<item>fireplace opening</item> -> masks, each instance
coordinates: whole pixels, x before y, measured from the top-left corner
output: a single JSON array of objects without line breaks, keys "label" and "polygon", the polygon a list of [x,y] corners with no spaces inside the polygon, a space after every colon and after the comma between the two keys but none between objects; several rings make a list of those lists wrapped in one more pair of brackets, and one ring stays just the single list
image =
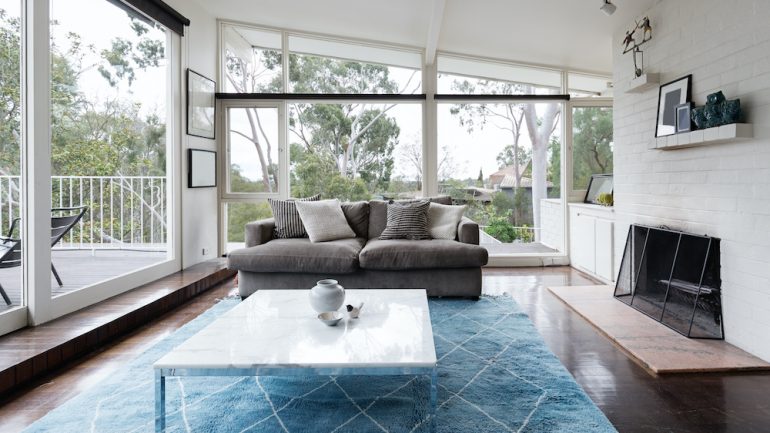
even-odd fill
[{"label": "fireplace opening", "polygon": [[689,338],[724,339],[721,302],[720,253],[720,239],[661,228],[638,225],[632,225],[629,230],[614,295],[619,300]]}]

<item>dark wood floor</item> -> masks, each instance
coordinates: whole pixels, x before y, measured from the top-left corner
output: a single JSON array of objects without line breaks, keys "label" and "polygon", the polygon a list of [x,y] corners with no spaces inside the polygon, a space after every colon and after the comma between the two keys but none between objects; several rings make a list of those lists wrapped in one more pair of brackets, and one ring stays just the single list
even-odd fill
[{"label": "dark wood floor", "polygon": [[[529,315],[549,346],[621,433],[631,432],[712,433],[739,433],[770,432],[770,375],[764,374],[652,376],[633,362],[588,323],[551,294],[546,288],[550,286],[595,284],[596,282],[570,268],[542,268],[492,269],[484,271],[484,291],[491,294],[507,294],[513,297]],[[117,342],[50,377],[6,402],[0,403],[0,432],[10,432],[20,430],[73,396],[92,386],[224,297],[234,293],[232,279],[156,320]]]}]

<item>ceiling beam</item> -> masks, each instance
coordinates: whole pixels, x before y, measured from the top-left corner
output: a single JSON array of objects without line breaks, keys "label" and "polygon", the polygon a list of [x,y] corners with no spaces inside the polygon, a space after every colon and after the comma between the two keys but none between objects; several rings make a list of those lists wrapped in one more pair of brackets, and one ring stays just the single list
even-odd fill
[{"label": "ceiling beam", "polygon": [[434,64],[443,18],[446,0],[433,0],[433,7],[430,19],[425,50],[425,64],[430,65]]}]

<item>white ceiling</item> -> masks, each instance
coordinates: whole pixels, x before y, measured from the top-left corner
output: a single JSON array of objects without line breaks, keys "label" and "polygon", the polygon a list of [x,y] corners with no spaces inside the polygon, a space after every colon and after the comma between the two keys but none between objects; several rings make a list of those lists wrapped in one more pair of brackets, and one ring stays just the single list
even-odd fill
[{"label": "white ceiling", "polygon": [[435,9],[434,2],[446,1],[439,27],[438,50],[604,73],[612,72],[612,50],[621,48],[612,44],[613,33],[639,17],[658,0],[612,0],[618,6],[615,14],[609,17],[599,10],[603,0],[328,0],[228,0],[208,1],[198,0],[215,17],[267,26],[422,47],[428,45],[430,23]]}]

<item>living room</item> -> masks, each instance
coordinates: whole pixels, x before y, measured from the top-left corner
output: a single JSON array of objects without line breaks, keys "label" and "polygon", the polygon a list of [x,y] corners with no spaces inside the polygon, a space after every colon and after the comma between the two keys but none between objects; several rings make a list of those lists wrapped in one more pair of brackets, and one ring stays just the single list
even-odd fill
[{"label": "living room", "polygon": [[769,157],[766,118],[770,108],[769,3],[759,0],[607,0],[362,2],[145,0],[0,0],[0,278],[0,431],[38,431],[493,432],[766,432],[769,421],[770,350]]}]

